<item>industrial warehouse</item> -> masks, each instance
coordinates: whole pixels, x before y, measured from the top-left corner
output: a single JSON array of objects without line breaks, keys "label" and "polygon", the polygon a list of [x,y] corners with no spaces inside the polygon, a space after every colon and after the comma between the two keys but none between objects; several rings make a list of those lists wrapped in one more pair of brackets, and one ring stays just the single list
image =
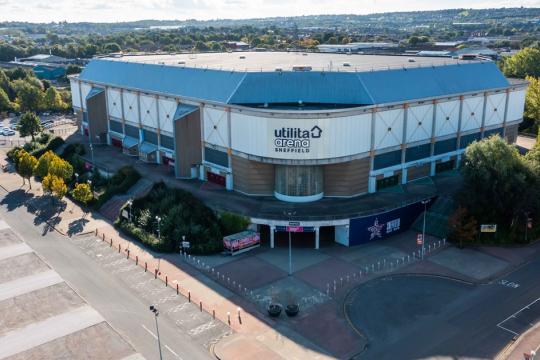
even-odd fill
[{"label": "industrial warehouse", "polygon": [[[249,197],[273,197],[285,203],[306,204],[326,199],[354,198],[361,203],[363,196],[400,184],[405,184],[457,168],[464,149],[473,141],[496,134],[514,143],[522,117],[527,83],[507,80],[493,61],[463,61],[447,58],[306,53],[233,52],[228,53],[128,56],[92,60],[80,75],[71,78],[73,105],[79,119],[81,132],[88,137],[90,143],[112,145],[126,154],[146,162],[169,168],[176,178],[208,181]],[[320,226],[333,226],[336,241],[345,245],[353,245],[406,229],[423,208],[417,201],[368,218],[336,217],[329,212],[328,220],[300,222],[301,226],[315,233],[317,249]],[[269,226],[273,245],[273,233],[288,223],[284,215],[282,219],[252,219],[254,223]],[[409,221],[401,216],[406,211]]]}]

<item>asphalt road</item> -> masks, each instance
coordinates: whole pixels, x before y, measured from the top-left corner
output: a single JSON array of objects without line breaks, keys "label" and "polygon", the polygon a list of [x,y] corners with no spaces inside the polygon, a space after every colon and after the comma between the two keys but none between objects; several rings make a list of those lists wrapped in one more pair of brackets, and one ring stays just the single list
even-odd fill
[{"label": "asphalt road", "polygon": [[[38,226],[34,225],[34,216],[28,212],[24,206],[18,206],[16,198],[11,197],[10,203],[4,203],[0,208],[0,214],[11,227],[16,232],[57,272],[91,305],[128,341],[133,345],[136,350],[148,359],[159,359],[157,340],[155,339],[156,327],[154,316],[149,310],[149,304],[121,280],[107,272],[96,262],[68,239],[53,231],[44,231],[44,223]],[[189,335],[179,330],[173,321],[164,316],[159,316],[159,332],[161,336],[163,359],[177,359],[190,360],[209,359],[213,358],[207,349],[192,340]],[[4,201],[6,192],[0,188],[0,202]],[[10,207],[11,211],[6,210]]]},{"label": "asphalt road", "polygon": [[440,278],[413,276],[397,276],[376,280],[359,287],[351,295],[347,302],[346,308],[351,321],[368,337],[370,344],[359,359],[423,359],[433,357],[491,359],[517,334],[524,332],[530,326],[540,319],[540,301],[535,302],[540,296],[540,283],[537,278],[540,271],[540,258],[524,266],[494,283],[486,285],[470,285]]}]

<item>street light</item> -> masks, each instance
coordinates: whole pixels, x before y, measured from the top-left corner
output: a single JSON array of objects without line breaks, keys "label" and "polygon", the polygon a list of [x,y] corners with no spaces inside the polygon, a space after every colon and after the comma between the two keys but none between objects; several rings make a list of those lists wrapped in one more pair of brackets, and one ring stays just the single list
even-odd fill
[{"label": "street light", "polygon": [[155,318],[156,328],[158,344],[159,352],[159,356],[160,360],[162,359],[162,353],[160,339],[158,324],[158,318],[159,312],[157,308],[153,305],[152,304],[149,308],[152,313],[153,311]]},{"label": "street light", "polygon": [[129,199],[127,203],[129,207],[129,221],[131,222],[132,206],[133,202],[132,199]]},{"label": "street light", "polygon": [[74,175],[76,179],[76,183],[78,184],[79,173],[78,175],[78,173],[74,173]]},{"label": "street light", "polygon": [[424,206],[423,222],[422,239],[422,260],[424,259],[425,247],[425,235],[426,217],[427,205],[430,201],[430,199],[425,199],[427,200],[422,200],[421,202]]},{"label": "street light", "polygon": [[162,219],[160,218],[162,217],[157,216],[155,217],[158,225],[157,229],[158,237],[159,242],[160,240],[160,223]]},{"label": "street light", "polygon": [[93,145],[94,144],[90,143],[89,146],[91,153],[91,157],[92,167],[94,167],[94,160]]},{"label": "street light", "polygon": [[[292,248],[291,237],[291,233],[290,228],[288,232],[289,240],[289,271],[288,275],[291,276],[292,274]],[[294,211],[284,211],[284,215],[288,216],[289,222],[290,223],[291,218],[297,213]]]}]

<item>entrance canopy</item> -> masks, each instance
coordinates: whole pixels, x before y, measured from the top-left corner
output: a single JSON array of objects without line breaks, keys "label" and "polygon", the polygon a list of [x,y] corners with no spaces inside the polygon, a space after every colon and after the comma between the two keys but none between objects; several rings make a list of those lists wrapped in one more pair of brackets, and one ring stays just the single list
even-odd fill
[{"label": "entrance canopy", "polygon": [[156,151],[157,151],[157,146],[153,144],[147,142],[143,142],[140,147],[139,150],[140,153],[146,154],[150,154]]},{"label": "entrance canopy", "polygon": [[138,139],[132,137],[126,136],[125,136],[122,141],[122,146],[127,149],[129,149],[133,148],[139,144]]}]

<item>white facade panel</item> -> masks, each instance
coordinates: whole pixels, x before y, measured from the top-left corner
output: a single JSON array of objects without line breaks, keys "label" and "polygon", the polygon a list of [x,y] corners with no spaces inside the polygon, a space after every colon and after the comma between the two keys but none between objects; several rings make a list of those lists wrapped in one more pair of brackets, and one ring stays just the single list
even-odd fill
[{"label": "white facade panel", "polygon": [[119,89],[109,88],[107,90],[107,105],[109,116],[117,119],[121,119],[122,117],[121,93]]},{"label": "white facade panel", "polygon": [[463,110],[461,126],[461,131],[466,131],[481,128],[482,124],[483,107],[484,97],[482,96],[478,96],[474,97],[466,98],[463,101]]},{"label": "white facade panel", "polygon": [[404,109],[395,109],[393,110],[382,111],[376,113],[375,125],[374,148],[376,150],[398,145],[402,144],[403,133],[404,113]]},{"label": "white facade panel", "polygon": [[430,139],[432,135],[433,119],[433,111],[434,105],[430,104],[426,105],[411,107],[409,107],[407,117],[407,129],[406,142],[408,143]]},{"label": "white facade panel", "polygon": [[249,154],[268,158],[289,159],[322,159],[342,157],[366,152],[370,150],[371,126],[371,114],[368,113],[339,118],[315,118],[311,119],[273,118],[260,117],[231,112],[231,135],[232,149]]},{"label": "white facade panel", "polygon": [[136,93],[127,91],[124,91],[123,94],[124,112],[124,116],[125,120],[135,124],[139,124],[138,103],[138,98]]},{"label": "white facade panel", "polygon": [[509,93],[509,97],[507,117],[507,122],[517,121],[522,119],[524,110],[526,90],[524,88],[523,90],[513,91]]},{"label": "white facade panel", "polygon": [[502,124],[504,121],[504,117],[506,101],[506,93],[496,93],[488,96],[486,106],[486,110],[484,126],[488,126]]},{"label": "white facade panel", "polygon": [[147,126],[156,129],[158,128],[158,123],[156,103],[156,98],[153,96],[144,95],[140,95],[140,110],[141,122],[143,126]]},{"label": "white facade panel", "polygon": [[457,134],[459,125],[459,117],[460,103],[459,99],[454,101],[443,102],[437,103],[435,129],[434,133],[436,137],[440,137],[449,135],[453,134]]},{"label": "white facade panel", "polygon": [[177,105],[176,101],[163,98],[158,99],[159,117],[159,125],[161,130],[164,131],[173,132],[173,119],[176,111]]},{"label": "white facade panel", "polygon": [[81,89],[82,105],[83,109],[87,110],[86,109],[86,98],[89,93],[91,90],[92,86],[86,83],[81,82]]},{"label": "white facade panel", "polygon": [[227,111],[210,107],[204,107],[203,115],[204,125],[204,140],[208,143],[224,147],[229,147],[229,134],[227,116],[228,118]]},{"label": "white facade panel", "polygon": [[76,108],[81,108],[81,102],[79,86],[79,82],[76,80],[70,79],[70,84],[72,96],[72,106]]}]

